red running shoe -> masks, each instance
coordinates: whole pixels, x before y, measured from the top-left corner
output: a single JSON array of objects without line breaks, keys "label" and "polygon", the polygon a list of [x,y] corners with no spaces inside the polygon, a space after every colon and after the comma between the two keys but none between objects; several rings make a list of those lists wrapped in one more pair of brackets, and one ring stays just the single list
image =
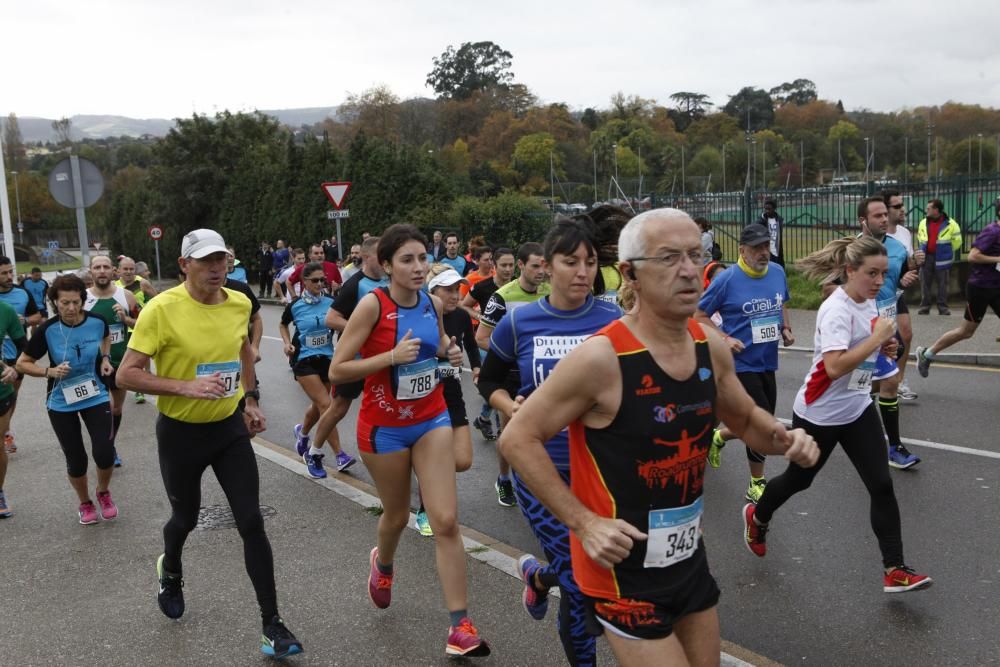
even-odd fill
[{"label": "red running shoe", "polygon": [[478,632],[469,619],[464,617],[456,628],[451,626],[446,648],[446,654],[470,657],[484,657],[490,655],[491,651],[489,645],[478,636]]},{"label": "red running shoe", "polygon": [[758,526],[754,520],[756,505],[752,503],[747,503],[743,509],[744,535],[744,541],[748,549],[754,554],[759,557],[764,557],[766,554],[766,540],[767,526]]},{"label": "red running shoe", "polygon": [[894,568],[888,573],[884,575],[884,592],[889,593],[894,593],[910,591],[929,587],[934,582],[929,576],[918,574],[911,568],[905,565],[901,565]]},{"label": "red running shoe", "polygon": [[383,609],[389,607],[391,602],[391,590],[393,579],[393,574],[386,575],[380,572],[376,565],[378,550],[377,546],[370,551],[370,573],[368,583],[368,595],[374,605],[378,608]]}]

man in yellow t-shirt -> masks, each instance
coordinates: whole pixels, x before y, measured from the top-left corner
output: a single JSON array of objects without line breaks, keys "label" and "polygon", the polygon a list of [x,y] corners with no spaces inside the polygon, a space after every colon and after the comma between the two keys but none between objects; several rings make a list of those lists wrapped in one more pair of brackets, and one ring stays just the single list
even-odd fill
[{"label": "man in yellow t-shirt", "polygon": [[[116,378],[121,388],[157,395],[158,418],[156,431],[160,468],[173,513],[164,528],[165,551],[157,561],[158,600],[161,611],[170,618],[179,618],[184,612],[181,555],[187,535],[197,526],[203,472],[211,466],[229,501],[244,547],[246,567],[255,588],[262,619],[261,652],[277,658],[302,652],[302,645],[285,626],[277,612],[273,557],[259,508],[259,476],[250,438],[266,428],[266,420],[258,405],[254,365],[256,357],[247,335],[251,304],[244,294],[223,287],[227,271],[227,248],[221,236],[213,230],[199,229],[184,235],[179,263],[186,280],[148,303],[138,319]],[[156,362],[156,376],[147,371],[149,360]]]}]

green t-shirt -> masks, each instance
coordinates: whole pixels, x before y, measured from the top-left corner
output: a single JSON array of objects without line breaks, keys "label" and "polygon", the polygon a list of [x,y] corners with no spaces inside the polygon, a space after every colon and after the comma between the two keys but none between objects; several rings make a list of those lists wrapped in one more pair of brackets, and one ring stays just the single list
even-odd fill
[{"label": "green t-shirt", "polygon": [[[122,303],[113,297],[95,298],[89,294],[85,309],[90,312],[101,317],[108,325],[112,343],[110,348],[111,362],[115,369],[119,366],[127,348],[128,336],[127,328],[118,316],[113,307],[115,303]],[[127,301],[124,306],[127,310]]]},{"label": "green t-shirt", "polygon": [[[0,301],[0,339],[7,335],[13,342],[25,339],[25,332],[18,315],[14,308],[5,302]],[[14,393],[14,388],[12,384],[6,384],[0,383],[0,400],[6,399]]]},{"label": "green t-shirt", "polygon": [[551,285],[547,282],[541,283],[535,292],[527,292],[522,288],[519,279],[515,279],[496,290],[490,297],[479,319],[481,323],[491,328],[495,328],[504,315],[509,311],[547,296],[551,293]]}]

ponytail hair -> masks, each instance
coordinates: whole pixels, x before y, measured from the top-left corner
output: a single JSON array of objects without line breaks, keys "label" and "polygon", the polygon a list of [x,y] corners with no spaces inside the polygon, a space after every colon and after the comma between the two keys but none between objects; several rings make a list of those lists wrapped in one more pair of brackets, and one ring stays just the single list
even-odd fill
[{"label": "ponytail hair", "polygon": [[796,261],[795,266],[810,279],[818,280],[823,284],[846,280],[846,272],[848,267],[855,269],[859,268],[868,256],[887,255],[884,245],[873,237],[865,235],[856,237],[847,237],[831,241],[821,249],[812,253],[806,257]]}]

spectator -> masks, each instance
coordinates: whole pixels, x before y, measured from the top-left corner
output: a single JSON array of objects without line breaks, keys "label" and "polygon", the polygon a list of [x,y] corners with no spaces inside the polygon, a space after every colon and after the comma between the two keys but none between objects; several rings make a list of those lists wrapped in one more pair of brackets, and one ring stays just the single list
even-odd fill
[{"label": "spectator", "polygon": [[261,241],[260,247],[255,256],[255,264],[257,268],[259,285],[258,298],[270,297],[271,291],[273,271],[273,252],[270,245],[267,241]]},{"label": "spectator", "polygon": [[445,245],[442,239],[442,235],[441,231],[437,230],[433,232],[433,239],[432,243],[428,248],[428,252],[431,261],[438,261],[445,256]]},{"label": "spectator", "polygon": [[361,244],[355,244],[351,246],[349,259],[348,263],[343,268],[341,272],[345,283],[356,273],[361,270]]},{"label": "spectator", "polygon": [[272,272],[275,277],[288,265],[290,258],[290,254],[285,242],[281,239],[277,239],[275,245],[275,249],[272,256]]},{"label": "spectator", "polygon": [[323,240],[322,245],[324,252],[324,259],[328,262],[335,263],[340,260],[339,253],[339,249],[336,234],[328,241]]},{"label": "spectator", "polygon": [[460,241],[458,235],[453,232],[449,232],[445,238],[445,254],[441,257],[436,257],[436,261],[451,266],[463,277],[468,273],[470,268],[469,263],[464,257],[459,254]]},{"label": "spectator", "polygon": [[755,222],[762,225],[768,230],[770,237],[770,261],[778,264],[784,268],[783,249],[783,230],[784,222],[782,217],[777,212],[777,202],[773,199],[767,199],[764,203],[764,212]]},{"label": "spectator", "polygon": [[713,247],[715,244],[714,234],[710,223],[705,217],[696,217],[693,221],[698,224],[701,234],[701,243],[703,251],[703,261],[705,265],[713,261]]},{"label": "spectator", "polygon": [[925,315],[930,313],[932,294],[935,283],[937,287],[937,307],[940,315],[951,315],[947,303],[950,269],[962,247],[962,233],[958,223],[946,214],[941,200],[936,198],[929,200],[926,211],[927,215],[918,225],[917,238],[918,246],[926,255],[921,271],[921,302],[918,314]]}]

